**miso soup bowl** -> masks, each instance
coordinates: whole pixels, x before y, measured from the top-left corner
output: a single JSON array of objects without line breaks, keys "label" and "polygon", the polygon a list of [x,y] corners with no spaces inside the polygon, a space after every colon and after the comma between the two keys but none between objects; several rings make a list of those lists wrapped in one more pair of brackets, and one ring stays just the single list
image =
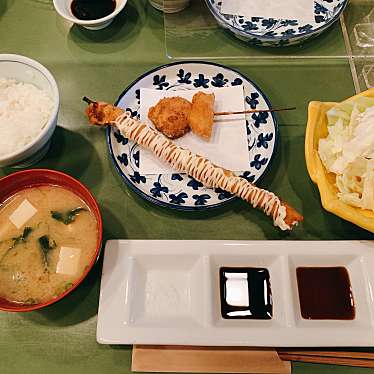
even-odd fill
[{"label": "miso soup bowl", "polygon": [[21,171],[11,174],[0,179],[0,205],[7,199],[16,193],[27,188],[45,185],[52,185],[62,187],[71,191],[81,198],[89,207],[95,216],[98,224],[98,230],[97,245],[89,265],[81,277],[74,283],[72,287],[57,297],[50,300],[44,303],[30,305],[12,302],[0,297],[0,310],[11,312],[24,312],[41,309],[58,301],[65,297],[75,289],[85,278],[95,264],[99,257],[102,243],[102,220],[100,211],[97,203],[91,192],[81,183],[74,178],[64,173],[52,170],[44,169],[31,169],[29,170]]},{"label": "miso soup bowl", "polygon": [[0,156],[0,167],[8,166],[17,168],[28,167],[43,158],[47,152],[49,148],[51,138],[56,128],[59,109],[59,93],[57,84],[53,76],[48,69],[36,61],[24,56],[12,54],[0,54],[0,78],[14,79],[17,81],[32,84],[41,89],[46,91],[52,99],[54,104],[51,114],[48,121],[36,137],[21,148],[9,154]]}]

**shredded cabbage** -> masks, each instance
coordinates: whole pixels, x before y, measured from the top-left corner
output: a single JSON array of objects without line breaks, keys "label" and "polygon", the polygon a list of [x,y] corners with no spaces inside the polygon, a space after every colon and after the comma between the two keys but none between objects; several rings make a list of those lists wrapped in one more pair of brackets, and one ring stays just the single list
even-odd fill
[{"label": "shredded cabbage", "polygon": [[338,198],[347,204],[366,209],[374,210],[374,98],[361,97],[337,105],[327,112],[328,126],[328,135],[325,139],[320,139],[318,153],[327,171],[336,174],[336,185],[338,189]]}]

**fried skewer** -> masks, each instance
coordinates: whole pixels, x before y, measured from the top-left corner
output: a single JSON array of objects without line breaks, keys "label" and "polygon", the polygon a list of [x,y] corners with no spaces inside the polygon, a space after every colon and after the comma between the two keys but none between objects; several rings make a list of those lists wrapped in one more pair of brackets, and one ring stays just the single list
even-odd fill
[{"label": "fried skewer", "polygon": [[[101,102],[95,102],[84,96],[83,100],[89,104],[94,104],[98,107],[95,107],[98,113],[104,111],[102,120],[96,119],[99,120],[96,124],[104,125],[108,124],[116,118],[117,113],[118,116],[124,112],[121,108],[115,107],[109,104]],[[243,111],[231,112],[215,112],[213,116],[233,115],[240,114],[247,114],[263,112],[275,112],[295,110],[297,107],[288,107],[284,108],[277,108],[261,110],[261,109],[253,109]],[[115,113],[112,117],[110,112],[108,114],[110,119],[105,122],[106,115],[105,112],[107,110],[109,110],[104,107],[108,105],[113,108],[116,108]]]},{"label": "fried skewer", "polygon": [[188,150],[178,146],[164,136],[140,121],[131,117],[130,113],[120,110],[121,114],[118,116],[119,110],[115,106],[101,102],[90,102],[86,112],[91,124],[102,126],[107,125],[114,125],[118,128],[122,135],[152,151],[158,157],[163,160],[176,170],[189,175],[202,183],[209,188],[221,188],[246,201],[256,208],[262,209],[267,215],[272,217],[274,225],[279,227],[283,230],[290,230],[296,225],[303,220],[303,217],[294,209],[286,203],[282,201],[273,193],[257,187],[243,178],[237,176],[232,172],[217,166],[204,157],[194,154]]}]

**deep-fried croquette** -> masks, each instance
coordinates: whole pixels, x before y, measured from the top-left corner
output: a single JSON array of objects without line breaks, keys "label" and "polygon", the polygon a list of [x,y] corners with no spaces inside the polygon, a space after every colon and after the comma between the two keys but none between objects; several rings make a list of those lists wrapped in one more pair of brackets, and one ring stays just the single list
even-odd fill
[{"label": "deep-fried croquette", "polygon": [[157,104],[149,109],[148,116],[156,128],[158,130],[166,136],[172,139],[175,139],[180,137],[187,133],[190,129],[189,122],[189,117],[192,105],[188,100],[180,97],[170,97],[161,99]]},{"label": "deep-fried croquette", "polygon": [[193,96],[192,103],[192,107],[189,118],[189,124],[192,132],[201,137],[205,140],[209,141],[211,137],[213,125],[214,117],[214,103],[215,97],[213,93],[207,94],[202,92],[198,92]]}]

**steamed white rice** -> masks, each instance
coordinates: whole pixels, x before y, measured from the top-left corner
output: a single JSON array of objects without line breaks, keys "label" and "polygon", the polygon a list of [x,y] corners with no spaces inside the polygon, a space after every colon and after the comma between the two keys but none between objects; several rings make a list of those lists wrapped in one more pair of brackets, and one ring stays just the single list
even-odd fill
[{"label": "steamed white rice", "polygon": [[46,91],[42,90],[31,84],[16,81],[12,79],[0,78],[0,157],[10,154],[24,147],[37,137],[47,123],[51,115],[54,106],[53,101]]}]

